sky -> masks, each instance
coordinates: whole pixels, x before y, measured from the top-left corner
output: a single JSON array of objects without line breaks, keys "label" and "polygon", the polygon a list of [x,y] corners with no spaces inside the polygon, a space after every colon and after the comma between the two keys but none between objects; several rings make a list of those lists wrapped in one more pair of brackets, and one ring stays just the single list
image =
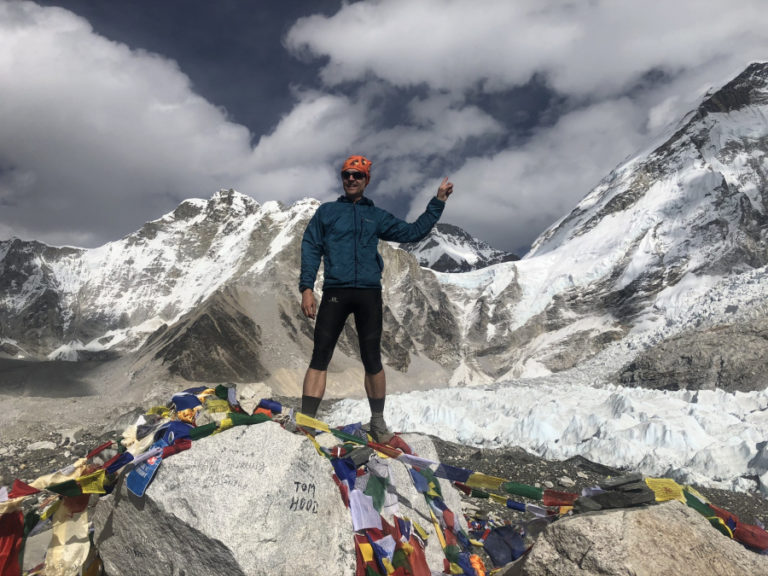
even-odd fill
[{"label": "sky", "polygon": [[233,188],[262,202],[276,199],[288,205],[306,196],[328,201],[342,193],[338,173],[346,155],[363,154],[373,161],[372,181],[365,195],[400,218],[416,219],[445,175],[456,185],[442,218],[498,248],[523,254],[538,235],[569,212],[611,169],[668,133],[711,90],[733,78],[751,62],[768,60],[768,34],[761,0],[679,0],[675,2],[619,0],[397,0],[261,2],[188,0],[26,1],[0,0],[0,240],[15,237],[58,245],[94,247],[122,237],[170,211],[186,198],[209,198],[216,190]]}]

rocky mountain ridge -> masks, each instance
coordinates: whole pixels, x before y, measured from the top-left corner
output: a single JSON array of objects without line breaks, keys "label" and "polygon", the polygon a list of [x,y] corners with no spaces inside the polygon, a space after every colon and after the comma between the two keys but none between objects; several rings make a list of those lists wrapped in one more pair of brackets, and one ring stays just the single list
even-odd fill
[{"label": "rocky mountain ridge", "polygon": [[440,272],[455,273],[481,269],[495,264],[520,260],[518,255],[495,249],[486,243],[472,236],[457,226],[438,222],[430,235],[420,242],[406,243],[400,243],[398,247],[414,255],[421,266]]}]

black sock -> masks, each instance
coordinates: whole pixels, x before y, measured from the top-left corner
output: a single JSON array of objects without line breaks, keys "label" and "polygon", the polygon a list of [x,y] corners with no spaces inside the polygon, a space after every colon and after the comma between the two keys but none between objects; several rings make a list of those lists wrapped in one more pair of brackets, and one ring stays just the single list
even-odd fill
[{"label": "black sock", "polygon": [[301,412],[306,415],[314,418],[316,416],[319,406],[321,402],[322,398],[315,397],[306,395],[302,395],[302,405]]},{"label": "black sock", "polygon": [[378,414],[383,415],[386,397],[378,398],[373,398],[369,396],[368,398],[370,409],[372,414]]}]

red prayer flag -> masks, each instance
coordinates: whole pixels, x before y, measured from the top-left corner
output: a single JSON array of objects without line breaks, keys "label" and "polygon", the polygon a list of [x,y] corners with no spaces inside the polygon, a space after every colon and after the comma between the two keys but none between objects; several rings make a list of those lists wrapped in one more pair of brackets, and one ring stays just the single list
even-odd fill
[{"label": "red prayer flag", "polygon": [[102,452],[104,450],[110,447],[113,443],[114,442],[110,440],[97,447],[87,454],[86,459],[90,459]]},{"label": "red prayer flag", "polygon": [[9,499],[14,499],[22,496],[26,496],[38,493],[39,490],[15,478],[11,490],[9,493]]},{"label": "red prayer flag", "polygon": [[755,550],[762,552],[768,549],[768,532],[758,526],[739,523],[733,531],[734,539],[746,546]]},{"label": "red prayer flag", "polygon": [[21,574],[21,567],[19,564],[19,559],[23,536],[24,525],[23,514],[21,510],[13,512],[7,513],[0,516],[0,575],[7,576]]},{"label": "red prayer flag", "polygon": [[191,439],[187,438],[178,438],[172,445],[164,447],[162,453],[162,458],[164,459],[169,456],[191,448],[192,444]]},{"label": "red prayer flag", "polygon": [[574,493],[564,492],[547,489],[545,489],[543,493],[543,506],[572,506],[579,495]]}]

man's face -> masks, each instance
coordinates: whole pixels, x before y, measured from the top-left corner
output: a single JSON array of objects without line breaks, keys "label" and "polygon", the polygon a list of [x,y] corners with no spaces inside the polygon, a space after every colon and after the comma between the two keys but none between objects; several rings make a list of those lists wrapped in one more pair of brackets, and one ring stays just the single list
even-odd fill
[{"label": "man's face", "polygon": [[361,197],[367,185],[364,173],[356,170],[346,170],[341,173],[343,187],[346,194],[351,197]]}]

